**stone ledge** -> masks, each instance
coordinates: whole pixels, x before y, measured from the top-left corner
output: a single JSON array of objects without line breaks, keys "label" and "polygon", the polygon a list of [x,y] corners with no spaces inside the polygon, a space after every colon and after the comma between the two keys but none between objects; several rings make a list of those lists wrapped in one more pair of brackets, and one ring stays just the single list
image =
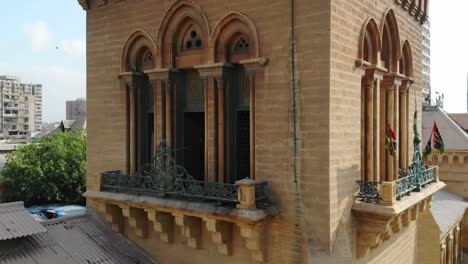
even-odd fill
[{"label": "stone ledge", "polygon": [[353,205],[352,210],[357,221],[357,257],[362,258],[368,255],[371,249],[380,247],[384,241],[388,240],[392,235],[400,232],[403,228],[408,226],[411,221],[417,221],[419,213],[423,212],[429,208],[432,195],[444,187],[446,183],[440,182],[435,182],[418,192],[414,192],[409,196],[403,198],[399,201],[392,205],[373,204],[356,201]]},{"label": "stone ledge", "polygon": [[388,205],[374,204],[357,201],[353,204],[352,210],[358,212],[368,213],[382,215],[393,216],[397,216],[411,207],[419,203],[436,192],[442,189],[446,184],[442,182],[437,182],[431,184],[424,188],[419,192],[412,192],[410,196],[403,197],[400,201],[398,201],[393,205]]},{"label": "stone ledge", "polygon": [[240,209],[232,207],[219,206],[214,203],[204,202],[195,202],[182,200],[168,199],[163,199],[154,197],[130,194],[120,193],[92,191],[88,190],[84,195],[87,198],[120,203],[128,203],[135,207],[145,208],[150,207],[157,209],[159,211],[171,212],[178,211],[182,211],[187,215],[191,215],[199,217],[203,217],[209,215],[215,219],[236,223],[240,222],[250,224],[263,221],[273,216],[278,214],[277,208],[273,206],[263,209]]}]

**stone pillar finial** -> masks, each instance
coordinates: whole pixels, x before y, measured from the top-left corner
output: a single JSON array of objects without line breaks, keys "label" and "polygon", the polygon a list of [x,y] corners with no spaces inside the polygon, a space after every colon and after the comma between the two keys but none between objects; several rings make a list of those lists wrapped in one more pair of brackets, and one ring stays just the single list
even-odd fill
[{"label": "stone pillar finial", "polygon": [[255,186],[256,182],[254,180],[250,179],[242,179],[244,180],[237,181],[236,184],[239,188],[238,195],[239,205],[238,203],[237,208],[242,209],[256,209],[255,196]]},{"label": "stone pillar finial", "polygon": [[381,185],[381,195],[382,199],[381,204],[386,205],[392,205],[396,203],[396,186],[395,182],[383,182]]}]

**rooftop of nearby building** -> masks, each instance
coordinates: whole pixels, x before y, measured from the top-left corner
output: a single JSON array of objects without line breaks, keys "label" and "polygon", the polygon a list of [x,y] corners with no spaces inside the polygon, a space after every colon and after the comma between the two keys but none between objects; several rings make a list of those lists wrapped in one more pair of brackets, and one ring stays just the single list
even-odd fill
[{"label": "rooftop of nearby building", "polygon": [[20,77],[15,76],[1,75],[0,78],[0,80],[9,80],[20,81]]},{"label": "rooftop of nearby building", "polygon": [[441,237],[444,237],[447,232],[457,223],[463,218],[465,211],[468,206],[468,202],[467,202],[462,198],[454,194],[444,191],[437,191],[433,196],[431,207],[430,209],[439,228],[440,229]]},{"label": "rooftop of nearby building", "polygon": [[[2,241],[14,239],[37,234],[46,232],[47,230],[38,222],[25,210],[23,202],[16,202],[12,203],[0,204],[0,246]],[[1,261],[1,252],[0,254],[0,263]],[[0,248],[4,248],[1,245]]]},{"label": "rooftop of nearby building", "polygon": [[[42,227],[45,232],[38,234],[33,234],[20,238],[12,239],[5,241],[0,240],[0,264],[9,263],[9,264],[36,263],[40,264],[57,263],[87,264],[91,263],[110,264],[118,263],[125,264],[137,263],[141,264],[148,263],[156,263],[142,251],[133,245],[121,235],[114,232],[92,212],[78,217],[64,218],[41,222],[35,222],[36,226]],[[22,213],[28,214],[23,207]],[[10,217],[15,216],[10,213]]]},{"label": "rooftop of nearby building", "polygon": [[463,129],[463,130],[468,131],[468,113],[452,113],[448,115]]},{"label": "rooftop of nearby building", "polygon": [[428,141],[432,131],[433,127],[434,121],[436,122],[444,142],[445,149],[450,150],[468,150],[468,134],[463,130],[461,126],[456,123],[443,109],[435,106],[428,106],[424,107],[423,116],[423,125],[422,134],[423,146]]}]

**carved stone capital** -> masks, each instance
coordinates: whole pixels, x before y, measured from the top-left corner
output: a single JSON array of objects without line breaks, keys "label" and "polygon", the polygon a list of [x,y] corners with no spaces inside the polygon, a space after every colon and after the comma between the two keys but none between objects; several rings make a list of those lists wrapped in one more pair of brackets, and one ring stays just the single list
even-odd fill
[{"label": "carved stone capital", "polygon": [[225,72],[229,70],[232,66],[231,64],[219,63],[212,63],[214,64],[209,64],[197,65],[194,67],[198,72],[200,76],[200,78],[205,79],[209,77],[213,77],[216,79],[222,79],[223,76]]},{"label": "carved stone capital", "polygon": [[269,59],[264,57],[260,57],[262,58],[259,58],[243,60],[240,61],[239,64],[243,65],[245,69],[247,74],[253,74],[258,73],[263,71],[265,65],[268,63]]}]

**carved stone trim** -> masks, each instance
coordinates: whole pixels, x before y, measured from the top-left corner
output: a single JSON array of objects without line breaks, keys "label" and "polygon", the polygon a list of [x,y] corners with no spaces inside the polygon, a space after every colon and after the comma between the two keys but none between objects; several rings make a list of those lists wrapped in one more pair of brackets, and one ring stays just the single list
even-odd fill
[{"label": "carved stone trim", "polygon": [[180,226],[183,234],[187,240],[187,244],[190,248],[199,249],[201,248],[201,241],[202,219],[197,217],[188,216],[180,214],[173,214],[175,218],[176,225]]},{"label": "carved stone trim", "polygon": [[240,225],[240,231],[241,237],[245,239],[246,247],[251,253],[252,260],[261,263],[265,263],[265,257],[264,250],[262,246],[262,233],[264,226],[261,224],[252,226],[248,226]]},{"label": "carved stone trim", "polygon": [[147,224],[148,220],[146,212],[142,209],[128,206],[124,205],[122,207],[121,205],[123,217],[124,216],[128,218],[129,226],[134,229],[137,236],[144,238],[146,238],[148,233],[147,230]]},{"label": "carved stone trim", "polygon": [[168,243],[172,243],[174,240],[174,217],[172,214],[163,212],[157,211],[153,209],[147,209],[144,211],[146,211],[148,215],[148,219],[152,222],[153,222],[153,226],[155,231],[160,233],[160,237],[161,241]]}]

